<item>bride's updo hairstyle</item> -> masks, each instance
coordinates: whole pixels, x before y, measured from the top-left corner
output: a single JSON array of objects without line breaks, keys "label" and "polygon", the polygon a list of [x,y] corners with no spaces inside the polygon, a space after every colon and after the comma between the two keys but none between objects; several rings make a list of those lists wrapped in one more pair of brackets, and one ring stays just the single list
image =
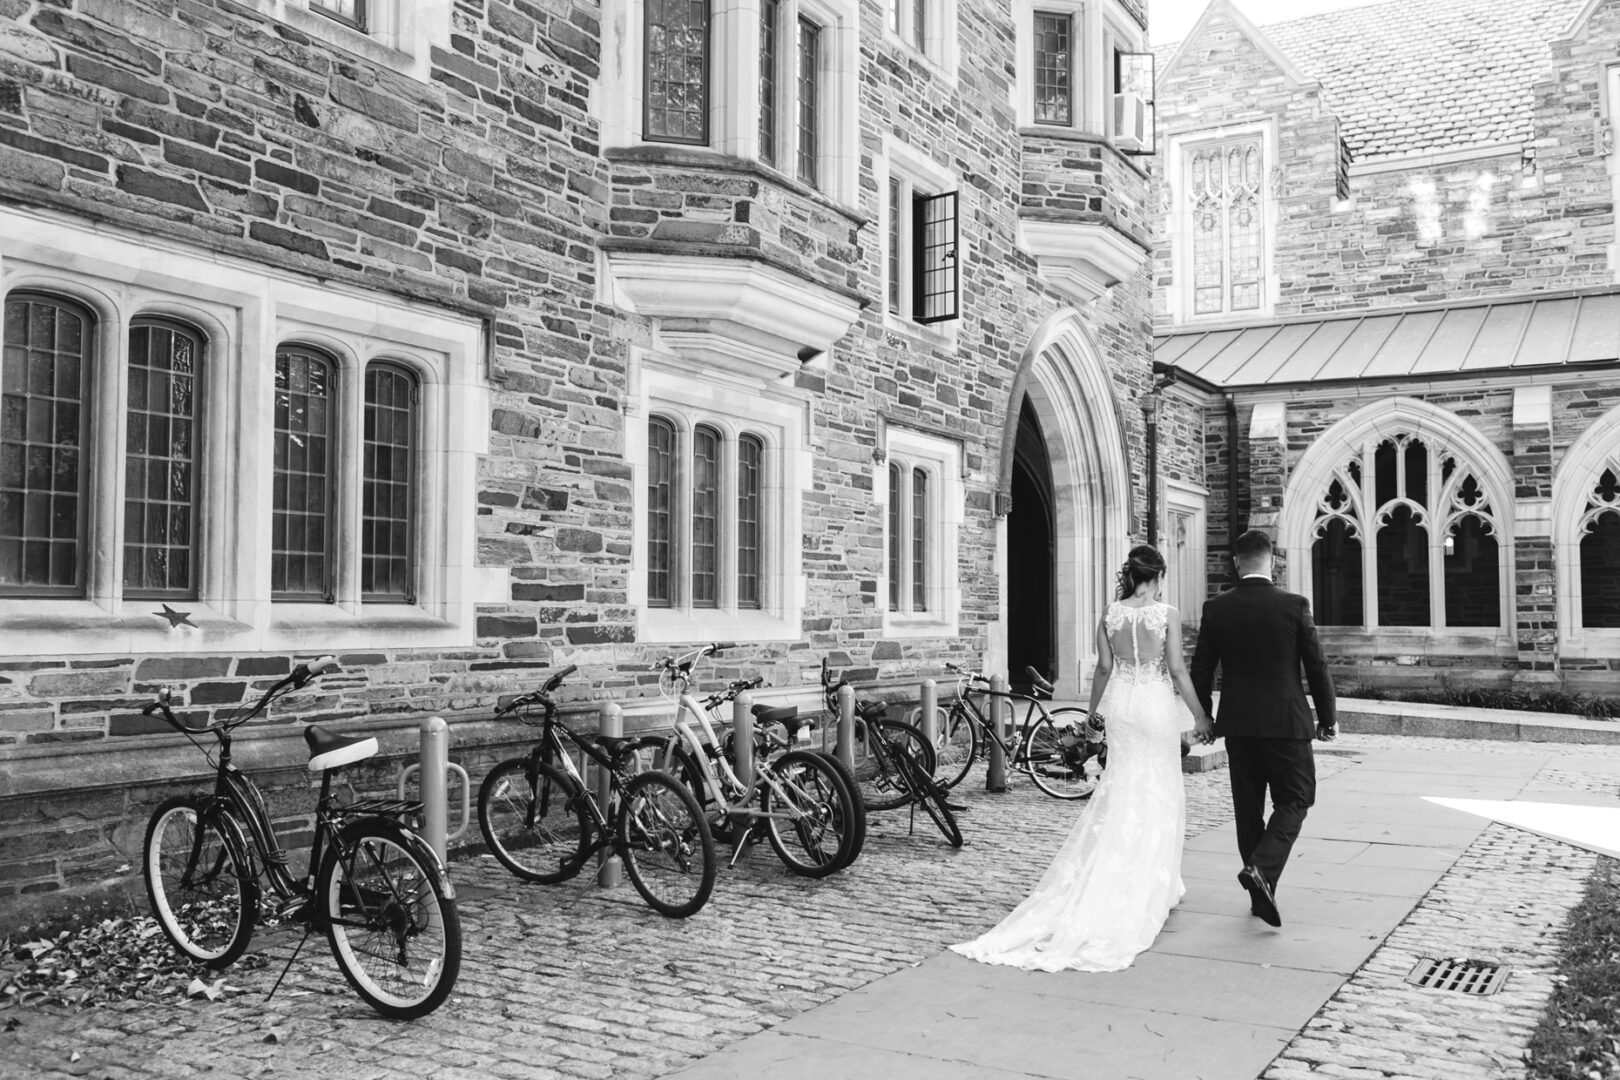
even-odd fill
[{"label": "bride's updo hairstyle", "polygon": [[1118,575],[1119,589],[1119,599],[1123,600],[1132,597],[1140,585],[1156,580],[1165,573],[1166,563],[1159,551],[1152,546],[1143,544],[1132,548]]}]

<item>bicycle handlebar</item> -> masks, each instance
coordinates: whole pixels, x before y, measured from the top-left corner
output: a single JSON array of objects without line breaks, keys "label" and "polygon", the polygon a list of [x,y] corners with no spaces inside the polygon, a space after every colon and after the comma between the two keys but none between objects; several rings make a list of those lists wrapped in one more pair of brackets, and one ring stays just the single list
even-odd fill
[{"label": "bicycle handlebar", "polygon": [[174,687],[162,687],[157,698],[141,709],[141,715],[150,716],[158,712],[169,725],[182,733],[227,732],[262,712],[274,699],[290,689],[300,689],[320,676],[341,670],[341,666],[334,656],[326,655],[309,662],[300,663],[286,676],[270,686],[252,707],[241,711],[227,719],[216,721],[199,728],[184,727],[173,714],[171,707],[175,691]]}]

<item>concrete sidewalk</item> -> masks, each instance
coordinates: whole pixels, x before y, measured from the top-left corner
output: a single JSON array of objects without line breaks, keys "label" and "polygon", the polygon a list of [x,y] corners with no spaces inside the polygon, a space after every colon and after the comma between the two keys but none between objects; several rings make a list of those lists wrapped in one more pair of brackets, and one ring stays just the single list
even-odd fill
[{"label": "concrete sidewalk", "polygon": [[1325,779],[1277,895],[1285,925],[1274,930],[1248,914],[1248,896],[1234,880],[1238,866],[1230,827],[1210,830],[1189,840],[1182,870],[1188,892],[1153,947],[1125,972],[1045,974],[978,964],[947,951],[738,1042],[672,1075],[687,1080],[772,1076],[776,1080],[1042,1077],[1243,1080],[1257,1078],[1489,825],[1489,821],[1423,800],[1424,794],[1484,799],[1547,798],[1587,805],[1614,805],[1614,801],[1533,782],[1545,760],[1537,755],[1391,748],[1367,755],[1359,764]]}]

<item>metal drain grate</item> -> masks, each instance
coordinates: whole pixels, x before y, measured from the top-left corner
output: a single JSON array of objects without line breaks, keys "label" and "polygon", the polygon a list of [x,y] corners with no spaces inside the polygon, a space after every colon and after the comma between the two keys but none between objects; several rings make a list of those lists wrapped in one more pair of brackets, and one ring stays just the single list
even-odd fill
[{"label": "metal drain grate", "polygon": [[1496,993],[1507,979],[1509,969],[1495,963],[1457,958],[1440,959],[1425,957],[1420,959],[1406,978],[1407,982],[1423,988],[1450,990],[1476,995],[1487,995]]}]

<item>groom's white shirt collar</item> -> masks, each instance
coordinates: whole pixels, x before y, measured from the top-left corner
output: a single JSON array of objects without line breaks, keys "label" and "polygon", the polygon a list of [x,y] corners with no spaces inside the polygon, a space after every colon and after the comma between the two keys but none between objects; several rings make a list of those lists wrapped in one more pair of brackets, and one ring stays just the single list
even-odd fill
[{"label": "groom's white shirt collar", "polygon": [[1253,578],[1263,579],[1269,581],[1271,580],[1271,575],[1263,573],[1250,573],[1242,575],[1242,579],[1247,580]]}]

